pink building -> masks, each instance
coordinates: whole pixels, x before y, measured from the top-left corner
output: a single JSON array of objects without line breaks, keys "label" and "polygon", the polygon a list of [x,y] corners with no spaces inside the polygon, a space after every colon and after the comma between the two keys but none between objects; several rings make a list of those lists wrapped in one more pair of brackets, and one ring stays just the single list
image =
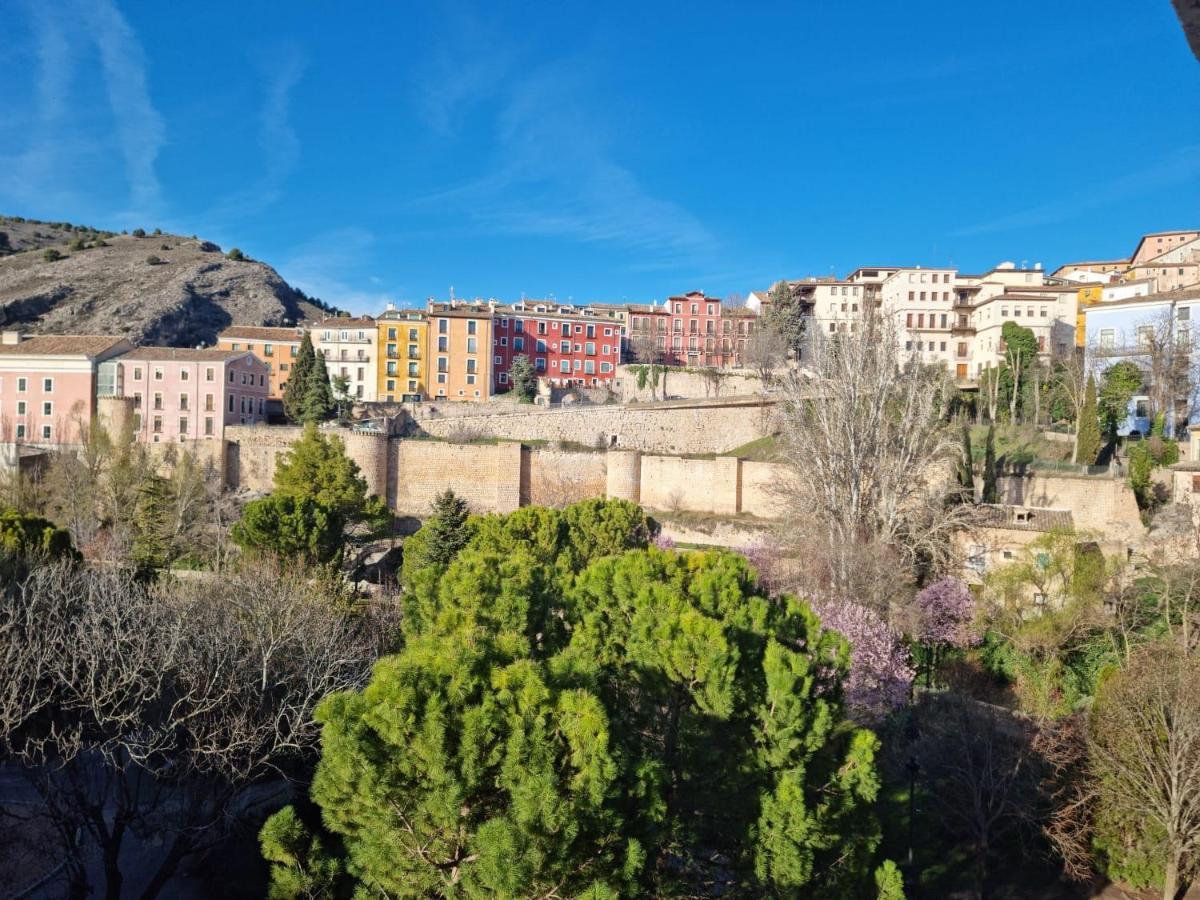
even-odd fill
[{"label": "pink building", "polygon": [[113,393],[118,396],[132,397],[135,402],[134,426],[136,439],[146,442],[169,442],[221,438],[225,425],[266,423],[266,405],[269,392],[268,365],[247,350],[202,349],[198,350],[163,347],[141,347],[124,353],[117,359]]},{"label": "pink building", "polygon": [[0,443],[47,446],[79,444],[95,416],[101,364],[133,348],[124,338],[95,335],[49,335],[24,338],[16,331],[4,331],[0,336]]}]

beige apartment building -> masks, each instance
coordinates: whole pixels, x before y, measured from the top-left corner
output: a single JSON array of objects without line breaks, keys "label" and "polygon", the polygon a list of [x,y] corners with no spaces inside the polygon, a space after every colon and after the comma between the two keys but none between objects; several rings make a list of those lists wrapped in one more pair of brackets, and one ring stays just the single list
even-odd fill
[{"label": "beige apartment building", "polygon": [[492,381],[493,311],[490,305],[459,305],[430,301],[427,310],[428,327],[429,399],[474,402],[490,399]]},{"label": "beige apartment building", "polygon": [[323,354],[331,380],[339,375],[348,379],[350,397],[367,402],[377,401],[378,333],[377,323],[370,317],[336,317],[323,320],[310,329],[315,350]]}]

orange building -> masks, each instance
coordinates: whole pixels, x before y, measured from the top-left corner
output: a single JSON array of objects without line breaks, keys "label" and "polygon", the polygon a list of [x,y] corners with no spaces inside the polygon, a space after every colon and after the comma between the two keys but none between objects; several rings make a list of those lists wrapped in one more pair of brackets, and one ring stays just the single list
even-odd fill
[{"label": "orange building", "polygon": [[493,310],[487,305],[458,305],[430,302],[428,306],[428,391],[430,399],[478,402],[491,398],[493,345]]},{"label": "orange building", "polygon": [[253,355],[267,364],[269,373],[268,380],[268,401],[272,412],[277,413],[282,411],[281,403],[284,389],[292,365],[297,356],[302,337],[302,329],[291,327],[230,326],[218,335],[217,345],[219,349],[236,351],[249,350]]}]

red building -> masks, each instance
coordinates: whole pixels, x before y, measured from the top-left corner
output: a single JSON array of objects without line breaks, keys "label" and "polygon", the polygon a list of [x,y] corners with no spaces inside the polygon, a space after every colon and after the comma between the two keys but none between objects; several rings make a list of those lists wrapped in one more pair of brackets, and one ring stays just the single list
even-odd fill
[{"label": "red building", "polygon": [[537,376],[556,386],[599,386],[611,383],[621,358],[624,309],[566,306],[549,302],[524,301],[511,306],[494,308],[493,365],[494,390],[501,392],[510,387],[509,371],[515,356],[525,355],[534,366]]},{"label": "red building", "polygon": [[678,366],[701,367],[722,367],[741,364],[754,324],[754,313],[743,309],[724,310],[720,299],[705,296],[702,292],[691,292],[685,295],[671,297],[661,306],[628,306],[628,342],[630,354],[641,361]]}]

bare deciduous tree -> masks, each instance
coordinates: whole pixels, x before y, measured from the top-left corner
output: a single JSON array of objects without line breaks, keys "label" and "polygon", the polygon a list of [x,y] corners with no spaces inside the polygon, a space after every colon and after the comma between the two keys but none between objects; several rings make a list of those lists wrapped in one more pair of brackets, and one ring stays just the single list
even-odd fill
[{"label": "bare deciduous tree", "polygon": [[1160,850],[1164,868],[1163,899],[1174,900],[1180,883],[1194,871],[1200,852],[1200,703],[1200,659],[1179,645],[1164,643],[1140,648],[1123,670],[1107,680],[1100,689],[1089,726],[1087,745],[1101,806],[1106,804],[1160,830],[1165,839]]},{"label": "bare deciduous tree", "polygon": [[781,488],[795,528],[796,553],[801,560],[813,556],[812,544],[819,544],[822,569],[818,576],[833,595],[871,604],[876,601],[855,592],[866,548],[875,547],[894,558],[889,567],[892,582],[925,571],[945,569],[952,553],[951,535],[969,515],[967,506],[946,503],[958,447],[953,431],[943,414],[948,383],[944,370],[921,365],[917,360],[900,361],[897,329],[892,318],[871,316],[856,333],[813,337],[809,367],[815,377],[792,373],[785,382],[781,407],[782,457],[791,472]]},{"label": "bare deciduous tree", "polygon": [[775,374],[785,366],[788,350],[787,341],[774,324],[763,319],[756,322],[756,327],[747,342],[744,360],[744,364],[757,372],[765,389],[769,386]]},{"label": "bare deciduous tree", "polygon": [[0,614],[0,632],[6,639],[0,694],[0,745],[23,766],[61,835],[85,834],[86,841],[62,841],[75,896],[88,890],[86,860],[94,851],[103,861],[107,897],[123,896],[122,850],[131,834],[141,841],[142,857],[157,843],[164,849],[140,896],[156,897],[187,857],[221,842],[264,780],[288,777],[315,749],[318,731],[312,713],[320,699],[331,692],[360,686],[383,644],[371,619],[334,608],[305,574],[271,570],[197,583],[146,587],[118,571],[46,565],[10,589]]}]

